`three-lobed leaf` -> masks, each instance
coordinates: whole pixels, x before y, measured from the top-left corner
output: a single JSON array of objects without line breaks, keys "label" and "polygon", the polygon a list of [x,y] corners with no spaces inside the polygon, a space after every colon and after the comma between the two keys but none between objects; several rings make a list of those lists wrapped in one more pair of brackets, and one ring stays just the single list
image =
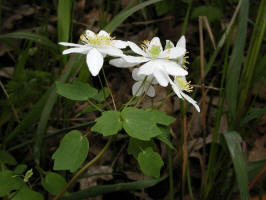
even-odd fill
[{"label": "three-lobed leaf", "polygon": [[77,81],[71,84],[69,83],[64,83],[57,81],[56,84],[57,93],[62,96],[71,100],[82,101],[86,101],[94,96],[98,93],[96,89],[92,87],[88,84]]},{"label": "three-lobed leaf", "polygon": [[152,147],[150,148],[155,149],[155,143],[151,140],[147,141],[139,140],[134,138],[130,138],[129,141],[128,147],[127,150],[128,154],[133,155],[134,158],[137,159],[140,152],[149,147]]},{"label": "three-lobed leaf", "polygon": [[54,170],[70,170],[71,172],[75,172],[81,165],[85,160],[88,154],[89,146],[89,145],[88,141],[86,137],[82,136],[81,132],[76,130],[73,130],[65,135],[61,142],[59,147],[53,155],[52,159],[56,160],[54,162]]},{"label": "three-lobed leaf", "polygon": [[161,132],[159,128],[158,128],[154,119],[152,119],[152,115],[151,113],[144,110],[131,107],[127,107],[129,108],[125,108],[121,114],[123,121],[123,127],[129,136],[130,136],[137,139],[144,140],[150,140],[151,138],[161,134]]},{"label": "three-lobed leaf", "polygon": [[102,112],[102,116],[96,119],[96,123],[91,129],[92,131],[100,133],[104,135],[104,136],[108,136],[116,134],[122,129],[122,122],[120,116],[120,112],[116,111],[104,111],[106,112]]}]

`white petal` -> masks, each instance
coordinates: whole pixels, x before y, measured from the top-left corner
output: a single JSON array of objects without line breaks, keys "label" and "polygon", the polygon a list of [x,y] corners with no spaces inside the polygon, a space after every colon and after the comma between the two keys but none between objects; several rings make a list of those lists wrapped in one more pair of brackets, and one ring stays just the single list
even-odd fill
[{"label": "white petal", "polygon": [[58,44],[65,46],[79,47],[85,46],[84,45],[72,43],[64,42],[59,42]]},{"label": "white petal", "polygon": [[200,110],[199,106],[198,106],[196,101],[194,100],[189,96],[181,91],[181,95],[190,103],[195,107],[198,112],[200,112]]},{"label": "white petal", "polygon": [[138,74],[141,75],[141,74],[146,75],[151,75],[153,73],[154,69],[156,66],[154,61],[150,61],[142,65],[139,69]]},{"label": "white petal", "polygon": [[101,36],[110,37],[110,36],[106,31],[102,30],[98,33],[98,36]]},{"label": "white petal", "polygon": [[132,72],[132,78],[136,81],[141,81],[145,79],[145,75],[139,74],[138,75],[139,69],[140,68],[135,68]]},{"label": "white petal", "polygon": [[151,60],[149,58],[134,56],[123,56],[123,57],[127,62],[134,63],[141,63],[146,62]]},{"label": "white petal", "polygon": [[155,68],[153,71],[153,74],[156,79],[161,86],[166,87],[167,87],[169,81],[169,77],[168,76],[164,71],[159,68]]},{"label": "white petal", "polygon": [[150,42],[148,46],[148,50],[149,52],[153,45],[154,46],[159,46],[160,47],[160,51],[162,51],[162,46],[159,38],[158,37],[154,37]]},{"label": "white petal", "polygon": [[111,56],[115,56],[119,57],[123,55],[123,52],[119,49],[111,46],[103,45],[105,46],[97,47],[97,50],[101,52],[103,54],[109,55]]},{"label": "white petal", "polygon": [[91,37],[96,37],[96,34],[93,32],[89,30],[86,30],[85,32],[86,36]]},{"label": "white petal", "polygon": [[186,43],[185,36],[182,36],[179,40],[176,45],[176,47],[180,47],[186,49]]},{"label": "white petal", "polygon": [[172,47],[174,48],[169,48],[160,53],[159,58],[175,59],[181,57],[185,55],[186,51],[186,49],[185,48],[177,47]]},{"label": "white petal", "polygon": [[142,82],[143,81],[139,81],[135,83],[134,84],[132,87],[132,94],[137,96],[141,96],[144,92],[144,88]]},{"label": "white petal", "polygon": [[155,95],[155,90],[153,86],[148,82],[146,82],[144,86],[144,89],[147,95],[151,97],[154,97]]},{"label": "white petal", "polygon": [[144,51],[134,43],[129,41],[127,42],[132,51],[136,53],[137,54],[144,56],[147,56],[146,52]]},{"label": "white petal", "polygon": [[70,48],[63,51],[62,54],[76,53],[87,54],[88,52],[91,48],[92,47],[78,47],[76,48]]},{"label": "white petal", "polygon": [[138,64],[139,63],[131,63],[127,62],[122,58],[117,58],[115,59],[111,59],[109,62],[109,64],[115,66],[115,67],[124,68],[132,67]]},{"label": "white petal", "polygon": [[103,57],[102,55],[97,49],[93,48],[92,51],[91,49],[87,55],[87,59],[86,57],[87,64],[89,68],[89,70],[93,76],[99,75],[98,74],[103,65]]},{"label": "white petal", "polygon": [[166,49],[175,47],[174,46],[174,45],[172,41],[168,40],[166,40],[165,50]]},{"label": "white petal", "polygon": [[122,49],[127,47],[128,46],[128,42],[127,42],[120,40],[111,40],[111,45],[117,48]]},{"label": "white petal", "polygon": [[170,85],[171,83],[172,88],[176,94],[179,98],[183,99],[180,93],[181,89],[180,91],[180,87],[179,89],[178,86],[170,79],[169,78]]},{"label": "white petal", "polygon": [[185,76],[189,73],[178,64],[176,62],[162,59],[157,59],[157,62],[161,65],[162,65],[166,72],[171,75],[176,76]]}]

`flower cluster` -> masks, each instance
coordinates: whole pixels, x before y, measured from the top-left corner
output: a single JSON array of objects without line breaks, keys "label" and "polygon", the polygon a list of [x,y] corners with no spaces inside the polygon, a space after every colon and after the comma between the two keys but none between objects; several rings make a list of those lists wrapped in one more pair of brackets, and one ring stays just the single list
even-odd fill
[{"label": "flower cluster", "polygon": [[[184,98],[194,106],[199,113],[200,109],[196,101],[182,91],[189,92],[193,89],[186,80],[186,76],[188,73],[186,70],[186,43],[185,38],[183,35],[175,46],[171,41],[167,40],[163,50],[159,37],[155,37],[150,41],[144,41],[140,47],[131,41],[126,41],[116,40],[112,37],[106,31],[102,30],[97,34],[89,30],[87,30],[80,38],[82,44],[76,44],[64,42],[60,42],[59,44],[72,47],[63,51],[63,54],[76,53],[86,54],[86,60],[89,70],[93,76],[99,75],[98,74],[103,65],[104,57],[107,55],[117,57],[109,61],[109,64],[117,67],[124,68],[133,67],[139,65],[141,67],[133,69],[132,76],[136,82],[132,87],[132,91],[133,95],[139,96],[145,93],[151,97],[155,97],[155,90],[152,85],[158,84],[164,87],[167,87],[169,83],[178,97],[182,99]],[[139,56],[125,55],[121,49],[128,47]]]}]

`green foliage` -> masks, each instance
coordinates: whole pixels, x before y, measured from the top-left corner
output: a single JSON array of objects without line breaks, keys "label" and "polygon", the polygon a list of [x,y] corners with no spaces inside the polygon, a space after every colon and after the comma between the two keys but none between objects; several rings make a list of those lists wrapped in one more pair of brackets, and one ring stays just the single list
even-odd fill
[{"label": "green foliage", "polygon": [[1,35],[0,36],[0,40],[11,39],[24,39],[28,40],[33,41],[42,45],[43,45],[49,49],[54,51],[54,52],[58,51],[58,45],[53,42],[46,37],[39,34],[32,33],[20,32],[15,32],[13,33],[9,33]]},{"label": "green foliage", "polygon": [[13,200],[30,200],[28,199],[33,200],[44,200],[44,199],[43,195],[39,193],[28,188],[24,188],[19,191],[18,192],[12,199]]},{"label": "green foliage", "polygon": [[64,42],[68,42],[70,33],[71,21],[71,13],[73,1],[71,0],[59,0],[58,3],[57,15],[58,19],[57,21],[58,37],[58,41]]},{"label": "green foliage", "polygon": [[85,101],[94,96],[97,94],[97,90],[96,89],[91,87],[89,84],[80,82],[77,81],[72,84],[66,83],[62,83],[57,81],[56,84],[57,92],[58,94],[67,98],[71,100],[81,101]]},{"label": "green foliage", "polygon": [[66,134],[62,140],[59,147],[53,155],[52,159],[56,160],[54,162],[54,170],[70,170],[71,172],[75,172],[81,165],[85,160],[88,154],[89,146],[89,145],[88,141],[86,137],[82,136],[81,132],[75,130]]},{"label": "green foliage", "polygon": [[140,152],[138,155],[138,162],[142,171],[147,175],[151,176],[155,178],[159,178],[160,176],[160,170],[161,168],[164,164],[159,154],[153,151],[154,150],[150,147],[148,147]]},{"label": "green foliage", "polygon": [[20,189],[21,188],[26,185],[25,184],[24,181],[20,178],[13,172],[9,170],[4,170],[0,172],[0,197],[3,197],[9,194],[11,191]]},{"label": "green foliage", "polygon": [[154,144],[153,140],[146,141],[140,140],[134,138],[130,138],[129,141],[128,147],[127,150],[128,154],[132,155],[135,159],[137,159],[140,152],[149,147],[151,147],[154,151],[155,147],[155,142]]},{"label": "green foliage", "polygon": [[3,150],[0,150],[0,166],[1,164],[16,165],[17,163],[17,162],[13,156],[9,153]]},{"label": "green foliage", "polygon": [[116,134],[122,129],[122,122],[120,116],[120,112],[116,111],[104,111],[106,112],[102,112],[102,116],[96,119],[96,124],[90,129],[93,131],[103,134],[104,136],[108,136]]},{"label": "green foliage", "polygon": [[237,101],[239,93],[238,89],[239,89],[239,81],[241,66],[243,62],[244,54],[244,50],[246,38],[247,29],[248,17],[249,5],[249,1],[247,0],[243,0],[242,4],[241,5],[239,19],[239,25],[237,31],[236,40],[235,38],[233,49],[230,60],[227,70],[226,81],[226,86],[225,91],[231,119],[230,121],[233,123],[236,117],[237,105]]},{"label": "green foliage", "polygon": [[150,119],[156,123],[162,125],[168,126],[174,122],[175,120],[175,118],[166,114],[165,112],[157,110],[153,110],[149,112],[151,112],[151,114]]},{"label": "green foliage", "polygon": [[91,98],[99,102],[103,102],[104,100],[110,96],[110,93],[107,87],[102,88],[100,91],[99,91],[97,95],[96,95]]},{"label": "green foliage", "polygon": [[248,181],[247,164],[244,158],[244,156],[241,147],[241,143],[242,139],[238,133],[236,132],[229,132],[222,135],[224,140],[225,140],[227,147],[230,153],[231,158],[233,163],[239,190],[240,190],[240,195],[242,200],[248,200],[249,198]]},{"label": "green foliage", "polygon": [[32,169],[31,169],[27,171],[25,175],[23,180],[25,181],[23,182],[28,182],[31,177],[32,177],[33,173]]},{"label": "green foliage", "polygon": [[197,7],[192,10],[191,17],[192,19],[196,19],[200,16],[205,16],[207,17],[209,22],[213,22],[213,21],[221,19],[222,15],[222,12],[220,8],[211,6],[200,6],[198,7]]},{"label": "green foliage", "polygon": [[145,111],[144,110],[131,107],[124,109],[121,114],[123,121],[123,127],[129,136],[130,136],[137,139],[144,140],[150,140],[151,138],[161,134],[160,130],[157,126],[155,121],[151,119],[153,113]]},{"label": "green foliage", "polygon": [[61,190],[67,183],[65,179],[60,175],[56,173],[52,172],[47,172],[44,179],[42,179],[41,183],[45,190],[49,192],[49,193],[54,195],[58,194]]},{"label": "green foliage", "polygon": [[157,138],[157,139],[163,142],[171,149],[175,149],[171,142],[169,138],[170,132],[170,128],[165,126],[159,126],[159,128],[161,131],[163,133],[155,137]]},{"label": "green foliage", "polygon": [[23,164],[18,164],[20,165],[17,165],[14,171],[15,174],[23,174],[27,168],[27,165]]}]

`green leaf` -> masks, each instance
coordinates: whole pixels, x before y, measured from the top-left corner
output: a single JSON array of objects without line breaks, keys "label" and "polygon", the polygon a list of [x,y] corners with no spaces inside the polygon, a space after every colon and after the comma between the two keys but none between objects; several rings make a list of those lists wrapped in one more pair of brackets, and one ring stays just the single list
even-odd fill
[{"label": "green leaf", "polygon": [[58,1],[57,18],[57,24],[58,36],[58,40],[61,42],[68,42],[69,38],[70,29],[71,25],[71,12],[73,0],[60,0]]},{"label": "green leaf", "polygon": [[[231,123],[234,123],[235,117],[236,119],[236,113],[238,104],[239,90],[238,92],[239,86],[239,80],[242,64],[244,60],[244,53],[246,40],[248,19],[249,9],[249,4],[248,0],[243,0],[241,6],[239,16],[239,22],[237,30],[236,37],[234,41],[234,47],[233,45],[232,53],[230,57],[230,61],[227,68],[225,93],[228,106],[228,110],[231,118]],[[232,124],[229,124],[229,126],[232,126]]]},{"label": "green leaf", "polygon": [[70,170],[71,172],[75,172],[81,165],[85,160],[87,156],[89,147],[89,145],[88,141],[86,137],[82,136],[81,132],[76,130],[73,130],[65,135],[61,142],[59,147],[56,151],[52,156],[52,159],[54,159],[54,170]]},{"label": "green leaf", "polygon": [[266,160],[264,160],[266,159],[262,160],[250,162],[247,163],[247,167],[249,180],[249,184],[256,176],[257,175],[258,175],[266,164]]},{"label": "green leaf", "polygon": [[151,112],[150,110],[151,116],[151,120],[155,122],[156,123],[163,125],[168,126],[175,121],[175,118],[166,114],[165,112],[157,110],[152,110]]},{"label": "green leaf", "polygon": [[3,150],[0,150],[0,164],[16,165],[17,163],[17,162],[13,156],[9,153]]},{"label": "green leaf", "polygon": [[110,93],[108,88],[105,87],[103,88],[99,91],[97,95],[93,96],[92,98],[97,101],[100,102],[104,101],[105,99],[109,97]]},{"label": "green leaf", "polygon": [[84,108],[81,112],[76,115],[76,117],[78,117],[83,114],[92,112],[97,111],[98,111],[97,107],[98,108],[103,109],[104,107],[104,105],[102,104],[96,104],[97,108],[96,107],[92,105],[89,105]]},{"label": "green leaf", "polygon": [[167,13],[173,9],[174,7],[173,8],[173,3],[169,1],[162,1],[155,4],[155,6],[156,12],[158,16],[161,16]]},{"label": "green leaf", "polygon": [[128,154],[133,155],[133,156],[137,161],[138,155],[139,153],[145,149],[149,147],[152,147],[150,148],[155,149],[155,145],[153,141],[152,140],[148,141],[144,141],[133,138],[130,137],[130,138],[127,150]]},{"label": "green leaf", "polygon": [[245,118],[240,121],[240,126],[242,126],[249,122],[250,121],[264,115],[266,112],[266,108],[252,108],[247,114]]},{"label": "green leaf", "polygon": [[41,44],[55,51],[58,51],[58,46],[46,37],[38,34],[33,33],[21,32],[12,32],[14,33],[9,33],[1,35],[0,34],[0,39],[7,39],[11,38],[12,39],[24,39],[36,42],[37,43]]},{"label": "green leaf", "polygon": [[104,136],[108,136],[117,134],[122,128],[122,122],[120,116],[120,112],[116,111],[104,111],[106,112],[102,112],[102,116],[96,119],[96,123],[91,129],[92,131],[100,133],[104,135]]},{"label": "green leaf", "polygon": [[89,84],[76,81],[77,82],[71,83],[73,84],[58,82],[57,80],[56,84],[57,92],[58,94],[67,98],[71,100],[82,101],[86,101],[97,94],[97,90],[96,89],[89,86]]},{"label": "green leaf", "polygon": [[155,137],[157,138],[157,139],[165,143],[169,148],[174,149],[175,149],[170,140],[169,141],[170,129],[171,128],[163,126],[159,126],[159,127],[161,131],[163,133]]},{"label": "green leaf", "polygon": [[27,183],[29,181],[30,177],[32,177],[33,174],[32,169],[31,169],[27,171],[24,178],[24,182]]},{"label": "green leaf", "polygon": [[5,170],[0,172],[0,197],[2,197],[8,195],[11,191],[19,189],[23,186],[25,185],[25,184],[22,179],[16,176],[14,172],[7,170]]},{"label": "green leaf", "polygon": [[200,6],[195,8],[194,8],[191,14],[191,18],[193,19],[197,19],[200,16],[205,16],[207,17],[209,22],[216,21],[214,20],[219,20],[222,16],[222,12],[218,7],[208,6]]},{"label": "green leaf", "polygon": [[108,25],[104,27],[104,31],[105,30],[109,32],[113,32],[124,20],[137,11],[142,9],[147,6],[161,1],[162,0],[148,0],[150,1],[146,1],[142,3],[141,3],[134,7],[129,9],[125,9],[122,11],[112,19],[112,20]]},{"label": "green leaf", "polygon": [[25,188],[21,190],[11,199],[14,200],[42,200],[44,199],[43,195],[35,191],[31,190],[27,188]]},{"label": "green leaf", "polygon": [[20,175],[24,173],[27,168],[27,165],[23,164],[18,164],[20,165],[17,165],[14,171],[15,174],[19,174]]},{"label": "green leaf", "polygon": [[58,194],[63,188],[67,183],[65,179],[60,175],[56,173],[52,172],[48,172],[45,177],[46,178],[42,179],[41,183],[45,190],[54,195]]},{"label": "green leaf", "polygon": [[136,138],[142,140],[150,140],[151,138],[161,134],[161,132],[152,118],[152,116],[151,112],[143,111],[145,110],[129,107],[125,108],[121,114],[123,121],[123,127],[128,135],[134,138]]},{"label": "green leaf", "polygon": [[159,179],[146,179],[138,181],[124,183],[120,183],[107,185],[103,185],[88,187],[90,188],[81,191],[72,193],[70,196],[66,196],[59,199],[61,200],[70,200],[87,199],[90,197],[94,197],[99,195],[117,192],[127,191],[131,191],[138,190],[154,186],[155,185],[165,179],[167,177],[163,177]]},{"label": "green leaf", "polygon": [[139,153],[138,158],[138,162],[143,173],[147,175],[151,176],[155,178],[159,178],[160,176],[160,172],[161,168],[164,164],[163,161],[158,153],[153,151],[151,147],[146,148],[146,149]]},{"label": "green leaf", "polygon": [[247,164],[244,158],[240,143],[242,140],[238,133],[236,132],[229,132],[222,135],[226,143],[230,153],[233,163],[239,190],[240,190],[240,195],[242,200],[248,200],[249,198],[248,180],[247,165]]}]

